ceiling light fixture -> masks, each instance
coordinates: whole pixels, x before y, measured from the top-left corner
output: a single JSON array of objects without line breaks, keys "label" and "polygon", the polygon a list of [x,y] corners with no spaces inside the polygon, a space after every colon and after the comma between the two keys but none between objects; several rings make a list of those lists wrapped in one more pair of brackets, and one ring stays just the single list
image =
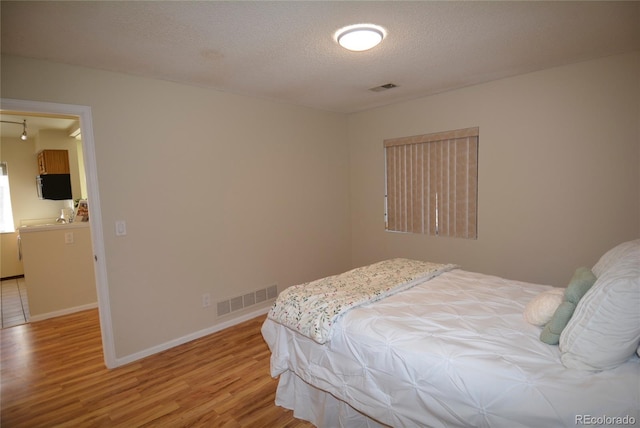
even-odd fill
[{"label": "ceiling light fixture", "polygon": [[366,51],[378,45],[383,40],[386,35],[385,30],[381,27],[371,24],[359,24],[342,28],[336,32],[335,37],[337,42],[346,49],[353,51]]},{"label": "ceiling light fixture", "polygon": [[23,122],[9,121],[2,120],[0,121],[1,123],[5,123],[18,124],[23,126],[23,131],[20,137],[23,141],[27,140],[26,121],[26,119],[24,119]]}]

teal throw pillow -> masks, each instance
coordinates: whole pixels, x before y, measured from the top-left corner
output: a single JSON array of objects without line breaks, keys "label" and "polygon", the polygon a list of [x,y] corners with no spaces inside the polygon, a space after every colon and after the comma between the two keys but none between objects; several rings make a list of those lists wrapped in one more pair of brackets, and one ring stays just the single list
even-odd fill
[{"label": "teal throw pillow", "polygon": [[545,326],[542,331],[540,336],[540,340],[551,345],[557,345],[561,334],[571,318],[579,301],[593,285],[596,281],[596,277],[589,268],[581,267],[576,270],[565,292],[563,302],[559,305],[551,319]]},{"label": "teal throw pillow", "polygon": [[588,267],[580,267],[575,272],[565,292],[565,300],[577,305],[578,302],[594,284],[596,280],[596,277]]}]

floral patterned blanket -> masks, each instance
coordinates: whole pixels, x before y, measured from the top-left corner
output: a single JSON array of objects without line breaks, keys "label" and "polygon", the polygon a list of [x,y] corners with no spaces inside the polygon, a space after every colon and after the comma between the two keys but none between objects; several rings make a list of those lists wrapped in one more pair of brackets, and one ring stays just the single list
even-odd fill
[{"label": "floral patterned blanket", "polygon": [[396,258],[357,268],[344,273],[289,287],[280,294],[270,311],[268,317],[322,344],[330,340],[332,326],[339,317],[350,309],[379,300],[416,285],[421,282],[458,267],[451,264],[439,264],[408,259]]}]

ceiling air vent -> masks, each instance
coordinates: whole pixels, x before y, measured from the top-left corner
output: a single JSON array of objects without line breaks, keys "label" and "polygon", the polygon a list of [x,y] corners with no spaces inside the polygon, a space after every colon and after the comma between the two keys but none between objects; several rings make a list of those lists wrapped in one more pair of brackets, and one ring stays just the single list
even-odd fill
[{"label": "ceiling air vent", "polygon": [[397,86],[397,85],[392,83],[388,83],[383,85],[371,88],[368,90],[375,92],[379,92],[394,88],[398,87]]}]

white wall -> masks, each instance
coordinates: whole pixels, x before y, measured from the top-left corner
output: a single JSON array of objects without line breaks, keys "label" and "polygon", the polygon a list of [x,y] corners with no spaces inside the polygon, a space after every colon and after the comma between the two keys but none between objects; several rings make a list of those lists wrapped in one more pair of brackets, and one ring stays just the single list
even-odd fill
[{"label": "white wall", "polygon": [[[14,57],[2,57],[2,97],[92,106],[92,113],[107,270],[116,357],[120,359],[229,320],[215,318],[215,302],[274,284],[282,288],[349,268],[348,153],[345,116],[296,107],[184,85]],[[128,236],[115,237],[114,225],[117,220],[126,220]],[[201,294],[210,292],[213,305],[206,310],[201,307]]]},{"label": "white wall", "polygon": [[[578,266],[592,266],[604,251],[620,242],[640,237],[640,131],[638,127],[640,91],[640,52],[564,66],[449,92],[352,115],[349,119],[352,246],[352,263],[357,266],[396,255],[436,261],[458,263],[467,269],[528,281],[564,286]],[[479,126],[479,191],[478,240],[466,240],[406,234],[384,232],[384,174],[383,139]]]},{"label": "white wall", "polygon": [[[213,302],[276,283],[282,288],[387,257],[403,256],[459,263],[465,268],[530,281],[564,285],[576,267],[593,264],[601,253],[620,241],[640,236],[640,207],[639,138],[640,53],[571,65],[479,85],[349,116],[345,116],[177,84],[14,57],[2,57],[2,97],[92,106],[92,111],[111,311],[117,358],[123,358],[226,321],[201,308],[201,293],[211,293]],[[466,127],[480,126],[479,239],[472,241],[384,233],[383,217],[383,139]],[[128,236],[115,237],[115,220],[127,221]]]}]

